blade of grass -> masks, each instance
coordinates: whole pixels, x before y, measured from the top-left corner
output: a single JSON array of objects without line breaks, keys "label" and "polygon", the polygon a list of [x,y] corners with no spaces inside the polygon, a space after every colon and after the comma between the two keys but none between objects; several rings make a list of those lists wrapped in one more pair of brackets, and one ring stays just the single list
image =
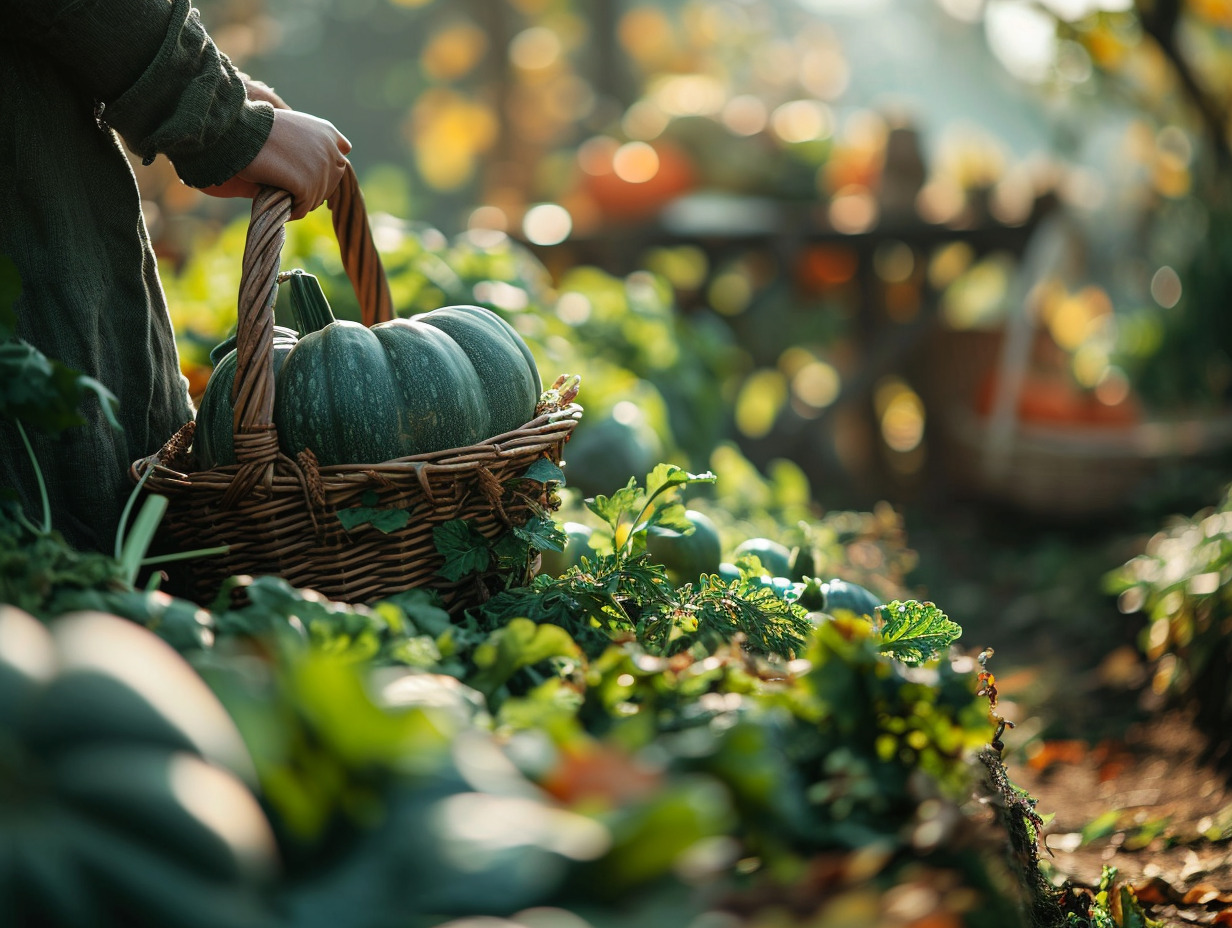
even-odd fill
[{"label": "blade of grass", "polygon": [[[147,468],[132,490],[122,511],[115,538],[114,547],[114,556],[117,561],[123,561],[122,554],[128,521],[135,503],[139,496],[142,488],[152,471],[151,467]],[[148,547],[149,540],[148,538],[145,547]],[[142,551],[144,555],[144,546]]]},{"label": "blade of grass", "polygon": [[169,504],[168,497],[156,494],[152,494],[146,498],[117,556],[126,581],[130,587],[134,584],[144,558],[158,526]]},{"label": "blade of grass", "polygon": [[146,566],[201,557],[220,555],[227,553],[231,548],[227,545],[197,549],[189,551],[178,552],[144,558],[140,562],[141,566]]},{"label": "blade of grass", "polygon": [[[21,421],[18,419],[14,421],[27,453],[31,461],[39,490],[43,516],[40,534],[48,534],[51,530],[51,515],[49,499],[43,474],[31,443]],[[36,527],[29,525],[38,531]]]}]

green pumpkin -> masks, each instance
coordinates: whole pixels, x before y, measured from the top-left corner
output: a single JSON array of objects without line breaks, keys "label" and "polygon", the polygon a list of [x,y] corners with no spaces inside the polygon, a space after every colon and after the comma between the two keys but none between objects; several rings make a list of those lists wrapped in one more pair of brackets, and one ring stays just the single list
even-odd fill
[{"label": "green pumpkin", "polygon": [[721,565],[721,541],[717,527],[712,520],[703,513],[690,509],[686,513],[686,517],[692,525],[692,531],[682,532],[657,526],[649,527],[646,536],[646,550],[654,560],[665,567],[670,578],[676,583],[696,582],[702,574],[718,573]]},{"label": "green pumpkin", "polygon": [[663,458],[664,449],[657,433],[643,422],[630,423],[617,420],[609,416],[590,421],[583,420],[565,448],[569,483],[587,496],[601,494],[610,495],[626,485],[630,477],[637,477],[640,482]]},{"label": "green pumpkin", "polygon": [[278,874],[277,846],[267,818],[243,778],[256,779],[235,724],[200,677],[170,646],[136,623],[100,612],[75,613],[46,625],[16,607],[0,605],[0,849],[0,911],[4,925],[119,926],[177,925],[187,928],[255,928],[273,923],[265,897]]},{"label": "green pumpkin", "polygon": [[[236,335],[232,335],[213,349],[210,354],[211,361],[215,366],[198,406],[193,445],[199,468],[208,469],[218,466],[234,464],[234,405],[232,401],[232,390],[237,371]],[[272,346],[272,361],[276,378],[286,356],[297,342],[298,334],[294,329],[275,325]]]},{"label": "green pumpkin", "polygon": [[825,598],[822,610],[832,615],[841,612],[850,612],[858,616],[876,616],[878,610],[883,604],[880,598],[864,587],[834,577],[822,585]]},{"label": "green pumpkin", "polygon": [[469,445],[518,428],[531,420],[543,386],[531,352],[512,327],[492,311],[476,306],[445,307],[408,319],[397,319],[368,327],[345,320],[335,320],[314,276],[297,271],[291,274],[291,303],[303,334],[284,362],[276,387],[274,419],[283,451],[292,456],[308,447],[322,465],[373,463]]},{"label": "green pumpkin", "polygon": [[793,578],[792,567],[792,552],[784,545],[776,541],[762,537],[755,537],[746,540],[737,546],[733,553],[732,561],[737,561],[744,556],[756,556],[760,561],[767,574],[773,577],[784,577]]}]

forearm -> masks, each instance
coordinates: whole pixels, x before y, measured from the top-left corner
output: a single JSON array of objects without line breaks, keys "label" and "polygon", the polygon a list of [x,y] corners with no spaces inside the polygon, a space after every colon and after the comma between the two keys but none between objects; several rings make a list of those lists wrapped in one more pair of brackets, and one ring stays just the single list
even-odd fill
[{"label": "forearm", "polygon": [[226,180],[249,164],[268,136],[273,117],[269,106],[247,102],[242,78],[210,39],[187,0],[2,0],[0,13],[23,36],[60,64],[87,97],[102,104],[102,116],[122,137],[131,150],[148,162],[160,153],[169,156],[183,180],[193,186],[205,186]]}]

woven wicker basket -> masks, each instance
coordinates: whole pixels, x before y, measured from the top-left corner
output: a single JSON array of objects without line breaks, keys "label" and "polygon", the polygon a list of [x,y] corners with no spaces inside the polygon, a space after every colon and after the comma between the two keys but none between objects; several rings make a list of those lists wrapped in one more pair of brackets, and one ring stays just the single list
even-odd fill
[{"label": "woven wicker basket", "polygon": [[[482,600],[507,578],[491,574],[448,583],[437,574],[442,562],[434,543],[433,529],[449,520],[464,519],[489,540],[528,520],[535,508],[548,504],[544,485],[520,478],[534,462],[544,458],[560,465],[562,449],[582,413],[568,392],[552,403],[541,403],[534,419],[520,428],[467,447],[365,465],[318,466],[309,450],[293,459],[280,451],[272,419],[274,384],[272,361],[273,311],[291,196],[268,188],[254,200],[243,261],[238,308],[234,443],[237,464],[197,470],[191,445],[194,423],[188,423],[155,454],[132,463],[131,476],[146,479],[146,491],[169,498],[156,545],[160,550],[183,551],[227,545],[226,554],[192,559],[171,570],[170,588],[203,604],[214,600],[227,577],[272,574],[341,602],[362,603],[415,587],[435,590],[448,608],[461,608]],[[392,317],[389,291],[354,174],[349,171],[329,203],[340,250],[368,326]],[[358,506],[409,510],[404,527],[385,532],[366,522],[345,531],[337,512]]]},{"label": "woven wicker basket", "polygon": [[1121,509],[1170,462],[1208,458],[1232,448],[1232,417],[1226,414],[1169,421],[1149,421],[1130,425],[1088,428],[1018,423],[1008,438],[995,432],[993,423],[969,410],[950,410],[945,425],[953,446],[952,479],[969,493],[1008,504],[1030,514],[1048,518],[1080,519],[1105,515]]}]

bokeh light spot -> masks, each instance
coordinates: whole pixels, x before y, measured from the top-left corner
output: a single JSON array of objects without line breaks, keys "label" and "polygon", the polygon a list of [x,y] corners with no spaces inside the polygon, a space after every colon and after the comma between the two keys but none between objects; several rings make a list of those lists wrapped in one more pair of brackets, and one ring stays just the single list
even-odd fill
[{"label": "bokeh light spot", "polygon": [[510,61],[515,67],[526,71],[543,70],[552,66],[559,60],[562,50],[560,38],[553,30],[540,26],[534,26],[517,34],[510,43],[508,52]]},{"label": "bokeh light spot", "polygon": [[721,119],[724,125],[735,134],[743,136],[752,136],[764,130],[768,122],[768,111],[764,102],[758,97],[748,94],[733,96],[724,107],[721,113]]},{"label": "bokeh light spot", "polygon": [[838,397],[841,385],[841,379],[837,371],[832,365],[820,360],[815,360],[799,368],[792,380],[792,389],[794,396],[807,406],[820,410],[832,404]]},{"label": "bokeh light spot", "polygon": [[556,304],[556,314],[565,323],[573,326],[582,325],[590,319],[593,309],[590,299],[581,292],[571,291],[561,295]]},{"label": "bokeh light spot", "polygon": [[772,369],[763,369],[752,374],[741,387],[735,406],[735,424],[742,434],[750,438],[760,438],[770,433],[781,409],[786,401],[788,393],[786,379],[779,371]]},{"label": "bokeh light spot", "polygon": [[900,378],[890,377],[882,380],[875,389],[874,402],[878,413],[882,438],[891,450],[902,453],[910,452],[917,448],[923,439],[925,422],[925,408],[919,395]]},{"label": "bokeh light spot", "polygon": [[643,183],[653,178],[659,169],[659,156],[653,147],[646,142],[632,141],[620,146],[615,152],[612,159],[612,169],[620,179],[628,183]]},{"label": "bokeh light spot", "polygon": [[584,172],[593,176],[602,176],[612,173],[613,158],[620,145],[616,140],[608,136],[599,135],[586,140],[579,146],[577,154],[578,165]]},{"label": "bokeh light spot", "polygon": [[871,192],[866,187],[852,185],[838,190],[831,202],[828,213],[830,222],[834,229],[845,234],[858,234],[868,231],[876,224],[879,212],[876,200]]},{"label": "bokeh light spot", "polygon": [[787,143],[802,143],[829,137],[833,130],[833,118],[829,108],[819,101],[807,100],[795,100],[783,104],[776,108],[771,117],[771,127],[778,137]]},{"label": "bokeh light spot", "polygon": [[531,207],[526,213],[523,219],[523,232],[528,241],[537,245],[546,246],[558,244],[568,238],[572,230],[572,219],[566,208],[554,203],[544,203]]},{"label": "bokeh light spot", "polygon": [[1150,285],[1151,297],[1164,309],[1175,307],[1180,300],[1184,290],[1179,276],[1175,270],[1166,265],[1159,268],[1152,277]]}]

